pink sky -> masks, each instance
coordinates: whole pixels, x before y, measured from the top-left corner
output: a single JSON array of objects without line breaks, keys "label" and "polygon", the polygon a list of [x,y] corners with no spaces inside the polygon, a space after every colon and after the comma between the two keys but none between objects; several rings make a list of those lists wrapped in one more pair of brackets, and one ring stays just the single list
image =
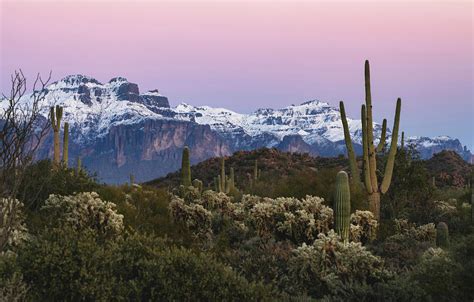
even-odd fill
[{"label": "pink sky", "polygon": [[9,75],[19,67],[30,77],[37,72],[45,74],[52,70],[54,81],[68,74],[86,74],[104,82],[115,76],[123,76],[139,85],[142,91],[157,88],[175,105],[182,101],[197,105],[223,106],[241,112],[250,112],[260,107],[281,107],[311,99],[320,99],[336,106],[339,100],[344,100],[350,116],[357,118],[363,98],[363,63],[366,58],[371,62],[375,117],[381,120],[385,116],[392,121],[396,97],[402,97],[402,128],[409,135],[452,135],[474,150],[473,49],[473,1],[381,1],[377,2],[347,1],[308,1],[304,2],[284,1],[206,1],[173,2],[139,1],[0,1],[1,52],[0,57],[0,86],[2,93],[8,89]]}]

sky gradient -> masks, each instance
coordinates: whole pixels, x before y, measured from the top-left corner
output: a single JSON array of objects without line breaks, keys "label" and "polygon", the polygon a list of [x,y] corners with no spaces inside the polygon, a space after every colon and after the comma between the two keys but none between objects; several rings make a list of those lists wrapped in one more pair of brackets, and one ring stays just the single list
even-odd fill
[{"label": "sky gradient", "polygon": [[375,118],[379,121],[387,117],[391,128],[397,96],[402,98],[401,128],[406,134],[423,136],[448,135],[461,139],[462,143],[474,151],[473,26],[473,1],[344,1],[291,1],[180,1],[176,2],[140,1],[22,1],[0,0],[0,91],[6,93],[9,88],[10,74],[20,67],[30,79],[35,73],[47,74],[51,69],[53,81],[70,74],[87,74],[103,82],[119,75],[139,84],[141,91],[157,88],[175,105],[183,101],[195,105],[219,106],[246,113],[262,107],[278,108],[316,98],[336,106],[344,99],[349,117],[359,118],[360,108],[364,98],[363,65],[365,59],[370,59]]}]

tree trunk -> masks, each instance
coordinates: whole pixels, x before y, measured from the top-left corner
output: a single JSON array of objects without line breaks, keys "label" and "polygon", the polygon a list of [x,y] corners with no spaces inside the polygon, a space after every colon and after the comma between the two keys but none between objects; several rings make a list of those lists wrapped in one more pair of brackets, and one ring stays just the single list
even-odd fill
[{"label": "tree trunk", "polygon": [[369,202],[369,209],[374,215],[376,220],[379,221],[380,219],[380,194],[379,192],[375,192],[370,194],[369,194],[368,198]]}]

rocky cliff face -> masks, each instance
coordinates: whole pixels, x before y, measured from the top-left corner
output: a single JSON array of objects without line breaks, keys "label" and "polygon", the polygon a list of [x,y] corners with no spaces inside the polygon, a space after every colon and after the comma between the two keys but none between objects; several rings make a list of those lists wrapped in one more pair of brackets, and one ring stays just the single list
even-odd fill
[{"label": "rocky cliff face", "polygon": [[[45,100],[41,105],[45,123],[49,115],[49,106],[60,105],[65,109],[62,123],[68,122],[70,126],[70,165],[75,164],[76,158],[81,157],[83,163],[92,172],[97,172],[99,179],[109,183],[120,183],[129,180],[129,174],[134,174],[136,181],[146,181],[179,169],[183,146],[189,146],[191,150],[191,162],[196,163],[211,157],[227,155],[240,150],[251,150],[265,147],[274,148],[293,153],[307,153],[320,156],[335,156],[346,153],[339,110],[322,101],[314,100],[280,109],[260,109],[251,114],[240,114],[224,108],[213,108],[206,106],[195,107],[184,103],[171,109],[167,98],[155,90],[142,93],[137,84],[132,83],[121,77],[112,78],[108,83],[102,83],[93,78],[81,75],[72,75],[48,86]],[[406,140],[406,144],[415,146],[425,158],[444,149],[454,150],[466,160],[470,160],[471,154],[458,140],[447,137],[413,137]],[[353,139],[355,151],[361,155],[361,120],[348,119],[349,129]],[[38,153],[38,158],[51,158],[52,150],[52,139],[50,134],[45,140],[41,149]],[[374,127],[376,140],[380,136],[381,126],[375,122]],[[22,102],[29,103],[29,96],[25,96]],[[0,109],[6,102],[0,102]]]}]

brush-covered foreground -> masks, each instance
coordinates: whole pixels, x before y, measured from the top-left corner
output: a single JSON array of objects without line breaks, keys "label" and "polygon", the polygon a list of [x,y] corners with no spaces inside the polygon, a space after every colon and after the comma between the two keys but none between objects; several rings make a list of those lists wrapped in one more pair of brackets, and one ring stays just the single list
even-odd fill
[{"label": "brush-covered foreground", "polygon": [[[303,155],[293,155],[266,149],[248,153],[238,153],[226,159],[225,178],[233,185],[217,187],[213,180],[220,172],[218,158],[191,168],[191,175],[202,180],[191,186],[180,186],[171,176],[148,185],[109,186],[100,184],[82,170],[56,168],[48,161],[39,162],[29,167],[16,200],[1,199],[0,236],[2,240],[0,260],[0,300],[11,301],[130,301],[454,301],[472,301],[474,297],[474,223],[472,219],[471,189],[440,180],[433,183],[429,162],[422,161],[410,150],[401,150],[397,155],[391,188],[382,198],[381,220],[377,222],[368,210],[364,191],[352,186],[347,241],[342,240],[336,232],[334,197],[337,171],[348,168],[345,158],[319,160]],[[21,211],[9,212],[13,203],[22,203]],[[9,229],[3,228],[6,217],[14,222]],[[256,159],[259,171],[254,173]]]}]

